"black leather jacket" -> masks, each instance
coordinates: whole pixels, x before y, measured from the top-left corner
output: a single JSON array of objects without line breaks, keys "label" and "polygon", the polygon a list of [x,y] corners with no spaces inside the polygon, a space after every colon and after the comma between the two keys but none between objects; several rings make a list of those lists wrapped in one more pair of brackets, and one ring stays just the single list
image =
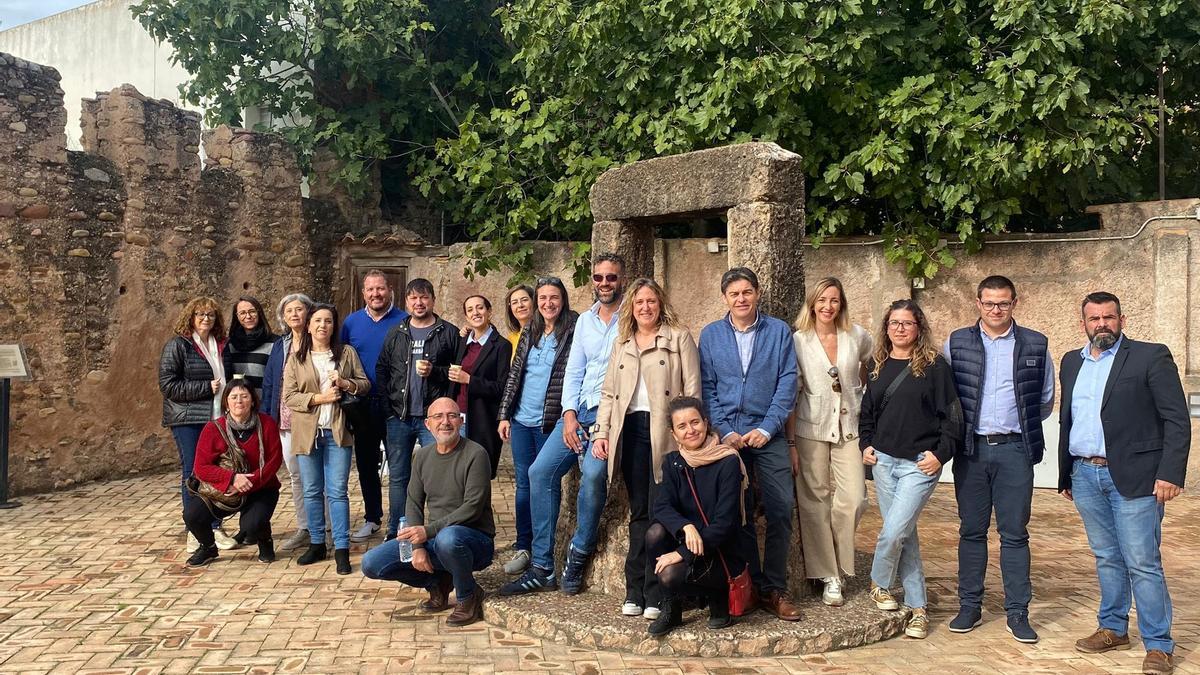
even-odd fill
[{"label": "black leather jacket", "polygon": [[[409,417],[408,377],[412,348],[412,337],[409,331],[411,317],[407,317],[403,322],[393,327],[386,337],[377,362],[374,389],[387,398],[389,407],[388,414],[404,419]],[[453,364],[458,350],[459,332],[457,327],[435,315],[435,323],[425,343],[423,358],[433,363],[432,372],[425,379],[423,393],[423,410],[434,400],[450,395],[452,383],[448,379],[448,367]]]},{"label": "black leather jacket", "polygon": [[[543,419],[542,428],[544,433],[550,433],[562,414],[562,395],[564,375],[578,316],[578,312],[570,311],[559,317],[559,321],[566,321],[568,327],[555,354],[555,358],[543,405]],[[504,389],[499,410],[499,420],[511,420],[517,411],[525,376],[525,365],[532,342],[527,325],[520,335],[514,357]]]},{"label": "black leather jacket", "polygon": [[204,424],[213,419],[213,395],[211,383],[215,376],[209,363],[188,338],[177,336],[167,342],[162,351],[159,369],[159,385],[163,398],[162,425],[166,427],[194,424]]}]

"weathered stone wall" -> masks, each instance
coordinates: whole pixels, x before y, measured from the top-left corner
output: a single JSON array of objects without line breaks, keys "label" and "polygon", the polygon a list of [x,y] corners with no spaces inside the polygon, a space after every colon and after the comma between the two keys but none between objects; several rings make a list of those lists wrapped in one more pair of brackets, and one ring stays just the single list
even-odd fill
[{"label": "weathered stone wall", "polygon": [[208,167],[201,172],[199,116],[123,86],[84,102],[81,118],[84,152],[67,152],[64,131],[66,115],[57,71],[0,53],[0,285],[0,342],[22,341],[31,360],[33,379],[14,383],[11,483],[14,492],[50,489],[88,480],[174,466],[179,462],[168,432],[160,427],[161,401],[157,385],[158,356],[183,302],[203,293],[217,297],[226,315],[235,297],[248,293],[263,299],[270,312],[283,292],[302,291],[328,298],[334,243],[347,229],[335,204],[301,204],[299,171],[292,152],[276,137],[221,129],[207,134]]}]

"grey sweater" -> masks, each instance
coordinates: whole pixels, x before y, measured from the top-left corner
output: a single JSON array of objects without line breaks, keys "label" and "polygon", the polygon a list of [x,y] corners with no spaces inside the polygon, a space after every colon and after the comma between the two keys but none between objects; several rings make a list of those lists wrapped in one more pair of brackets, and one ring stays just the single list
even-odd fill
[{"label": "grey sweater", "polygon": [[433,539],[441,529],[453,525],[465,526],[495,537],[495,528],[491,503],[491,462],[486,450],[476,442],[461,438],[455,449],[446,454],[439,454],[435,444],[421,447],[414,453],[405,514],[409,526],[425,526],[427,538]]}]

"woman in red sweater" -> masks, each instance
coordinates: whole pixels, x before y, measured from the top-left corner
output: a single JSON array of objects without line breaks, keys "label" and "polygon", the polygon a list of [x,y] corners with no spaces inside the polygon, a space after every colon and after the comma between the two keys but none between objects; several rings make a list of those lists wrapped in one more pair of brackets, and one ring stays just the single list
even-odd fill
[{"label": "woman in red sweater", "polygon": [[[204,425],[197,444],[193,476],[229,495],[238,494],[243,497],[240,507],[234,512],[212,506],[206,499],[190,499],[184,515],[187,528],[199,542],[201,547],[186,561],[189,567],[205,566],[219,556],[210,525],[213,518],[225,518],[241,512],[241,531],[258,537],[259,561],[269,563],[275,560],[270,521],[279,499],[280,484],[276,476],[282,462],[282,451],[277,423],[269,416],[259,413],[259,399],[253,388],[243,378],[236,378],[226,386],[221,399],[222,416]],[[245,453],[246,473],[238,473],[222,467],[219,461],[233,443]]]}]

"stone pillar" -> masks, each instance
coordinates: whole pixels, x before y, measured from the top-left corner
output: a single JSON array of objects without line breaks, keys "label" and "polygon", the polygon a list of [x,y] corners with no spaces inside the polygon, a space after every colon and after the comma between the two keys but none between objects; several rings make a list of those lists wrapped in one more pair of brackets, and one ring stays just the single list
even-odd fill
[{"label": "stone pillar", "polygon": [[770,314],[790,323],[796,316],[804,302],[804,275],[803,256],[804,214],[802,209],[789,204],[765,202],[753,202],[736,205],[727,212],[728,239],[728,259],[730,267],[745,266],[757,272],[763,291],[763,308]]},{"label": "stone pillar", "polygon": [[598,222],[593,226],[592,239],[592,255],[603,253],[616,253],[625,258],[627,278],[631,280],[640,277],[654,278],[655,239],[653,226],[645,224],[636,224],[612,220]]},{"label": "stone pillar", "polygon": [[13,164],[21,162],[64,164],[67,158],[65,129],[66,111],[63,105],[63,92],[59,84],[61,77],[54,68],[29,62],[0,52],[0,164]]},{"label": "stone pillar", "polygon": [[1154,284],[1154,333],[1170,350],[1181,373],[1188,373],[1188,339],[1189,282],[1188,275],[1190,246],[1188,231],[1183,228],[1163,228],[1155,231],[1153,240]]}]

